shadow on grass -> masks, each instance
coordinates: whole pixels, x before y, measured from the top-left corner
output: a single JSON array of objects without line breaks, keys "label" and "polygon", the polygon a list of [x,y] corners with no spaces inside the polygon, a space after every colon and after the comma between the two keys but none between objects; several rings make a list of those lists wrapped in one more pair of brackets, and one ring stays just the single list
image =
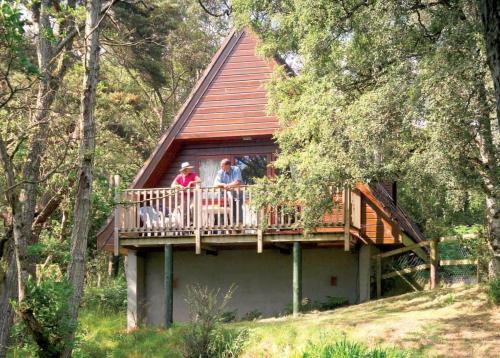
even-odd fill
[{"label": "shadow on grass", "polygon": [[405,340],[409,343],[413,343],[415,350],[424,356],[432,350],[433,356],[454,357],[499,357],[498,351],[500,343],[500,320],[491,312],[482,312],[480,313],[473,313],[447,318],[441,318],[430,324],[424,326],[418,331],[406,337]]}]

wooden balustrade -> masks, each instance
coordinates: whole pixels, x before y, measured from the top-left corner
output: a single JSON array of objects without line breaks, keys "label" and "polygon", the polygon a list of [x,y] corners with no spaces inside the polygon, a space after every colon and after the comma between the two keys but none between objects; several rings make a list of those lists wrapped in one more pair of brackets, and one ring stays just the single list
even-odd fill
[{"label": "wooden balustrade", "polygon": [[[117,229],[119,233],[137,233],[141,236],[160,236],[193,235],[198,232],[203,235],[246,233],[254,233],[263,228],[269,232],[291,230],[300,230],[299,222],[301,210],[300,206],[274,206],[263,209],[258,209],[253,205],[251,189],[247,186],[241,186],[230,190],[212,187],[204,188],[199,187],[182,189],[166,188],[142,189],[128,189],[121,193],[118,199],[115,216],[118,220]],[[343,195],[340,191],[333,193],[334,207],[330,212],[325,213],[322,227],[344,227],[344,215]]]}]

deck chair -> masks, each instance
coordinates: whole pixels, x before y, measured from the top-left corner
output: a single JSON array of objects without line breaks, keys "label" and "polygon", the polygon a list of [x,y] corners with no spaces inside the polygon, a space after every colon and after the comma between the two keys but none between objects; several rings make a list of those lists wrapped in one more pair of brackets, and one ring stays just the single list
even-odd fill
[{"label": "deck chair", "polygon": [[[149,231],[157,229],[161,229],[165,227],[165,215],[161,212],[150,206],[140,207],[140,213],[141,219],[144,224],[144,228]],[[148,232],[145,236],[152,236],[152,232]]]}]

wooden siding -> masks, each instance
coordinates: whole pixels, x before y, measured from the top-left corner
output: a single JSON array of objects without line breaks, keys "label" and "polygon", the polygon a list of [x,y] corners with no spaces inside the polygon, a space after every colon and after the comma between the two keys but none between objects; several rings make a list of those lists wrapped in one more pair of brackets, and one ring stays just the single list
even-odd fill
[{"label": "wooden siding", "polygon": [[392,220],[364,195],[362,195],[361,206],[361,234],[372,242],[379,244],[390,244],[399,242],[399,225],[393,222]]},{"label": "wooden siding", "polygon": [[185,142],[177,153],[175,157],[164,171],[161,178],[155,186],[158,187],[169,187],[171,183],[177,174],[182,162],[189,162],[195,166],[195,171],[199,173],[198,164],[201,157],[214,156],[221,160],[226,156],[234,154],[260,154],[275,153],[277,150],[277,146],[270,138],[269,139],[242,141],[228,141],[194,142]]},{"label": "wooden siding", "polygon": [[222,67],[198,103],[187,122],[176,139],[189,139],[222,138],[240,136],[270,135],[279,127],[278,120],[273,116],[267,116],[266,111],[267,101],[265,83],[270,77],[273,70],[274,62],[265,60],[256,54],[256,39],[254,35],[248,33],[244,33],[225,61]]}]

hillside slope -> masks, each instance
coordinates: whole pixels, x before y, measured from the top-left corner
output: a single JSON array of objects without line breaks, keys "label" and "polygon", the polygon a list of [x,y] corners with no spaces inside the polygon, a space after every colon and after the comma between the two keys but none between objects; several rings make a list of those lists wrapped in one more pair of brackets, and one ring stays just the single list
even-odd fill
[{"label": "hillside slope", "polygon": [[250,328],[252,332],[249,348],[246,353],[246,357],[277,357],[292,356],[301,351],[311,341],[338,339],[343,336],[371,347],[379,346],[400,348],[414,352],[416,356],[433,357],[500,357],[500,308],[489,305],[483,287],[472,287],[445,288],[437,290],[413,293],[352,306],[327,312],[310,313],[295,319],[289,317],[237,324]]}]

